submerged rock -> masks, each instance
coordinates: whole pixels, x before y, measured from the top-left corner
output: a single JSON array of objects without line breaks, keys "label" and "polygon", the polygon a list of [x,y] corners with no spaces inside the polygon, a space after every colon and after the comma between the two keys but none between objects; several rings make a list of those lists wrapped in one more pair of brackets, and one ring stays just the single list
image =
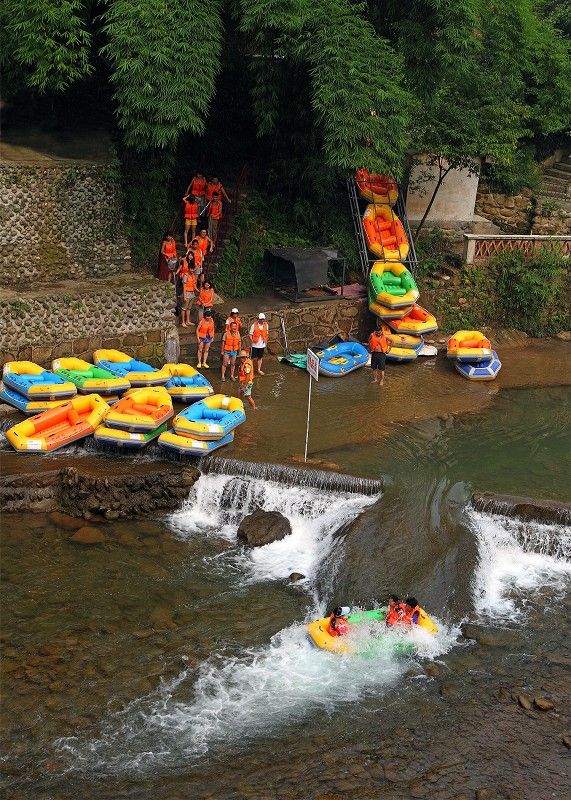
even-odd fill
[{"label": "submerged rock", "polygon": [[66,530],[77,530],[84,526],[84,520],[58,511],[52,511],[49,515],[50,519],[58,528]]},{"label": "submerged rock", "polygon": [[78,530],[70,537],[69,541],[84,545],[92,545],[104,543],[107,539],[106,534],[102,531],[93,527],[85,526]]},{"label": "submerged rock", "polygon": [[502,647],[511,646],[518,643],[522,637],[516,630],[494,630],[470,623],[465,623],[461,625],[462,636],[467,639],[476,641],[481,645],[491,647]]},{"label": "submerged rock", "polygon": [[535,499],[519,496],[505,495],[486,492],[487,493],[473,493],[472,498],[472,505],[477,510],[514,517],[526,521],[535,521],[543,523],[559,523],[568,524],[571,520],[571,503],[540,499]]},{"label": "submerged rock", "polygon": [[238,540],[252,547],[261,546],[280,540],[291,534],[291,526],[289,520],[279,512],[275,511],[263,511],[259,510],[247,515],[242,521],[239,526],[237,534]]},{"label": "submerged rock", "polygon": [[303,580],[306,576],[301,573],[297,572],[292,572],[289,576],[289,580],[292,584],[293,583]]},{"label": "submerged rock", "polygon": [[534,703],[535,707],[542,711],[548,711],[554,709],[555,705],[553,701],[545,697],[538,696],[534,698]]}]

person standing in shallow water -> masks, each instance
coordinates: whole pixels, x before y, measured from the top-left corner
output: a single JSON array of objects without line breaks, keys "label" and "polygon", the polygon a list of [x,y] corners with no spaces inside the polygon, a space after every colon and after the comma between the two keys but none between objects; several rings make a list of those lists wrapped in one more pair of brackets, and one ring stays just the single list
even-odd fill
[{"label": "person standing in shallow water", "polygon": [[384,385],[386,358],[386,353],[390,351],[392,340],[384,334],[382,322],[378,320],[377,329],[370,334],[369,339],[369,347],[371,354],[372,383],[379,383],[380,386]]}]

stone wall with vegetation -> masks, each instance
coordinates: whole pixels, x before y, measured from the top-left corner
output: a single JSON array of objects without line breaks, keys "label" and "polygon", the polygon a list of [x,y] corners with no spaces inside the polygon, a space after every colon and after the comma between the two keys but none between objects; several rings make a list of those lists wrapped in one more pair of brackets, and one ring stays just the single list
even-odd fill
[{"label": "stone wall with vegetation", "polygon": [[506,231],[517,233],[529,233],[534,207],[531,190],[523,188],[517,195],[509,195],[493,192],[481,181],[478,189],[475,208],[475,212],[487,218]]},{"label": "stone wall with vegetation", "polygon": [[93,350],[100,348],[120,349],[152,363],[159,363],[163,358],[167,331],[174,321],[174,295],[172,285],[153,279],[109,280],[90,283],[89,292],[49,289],[41,294],[6,292],[0,301],[0,316],[2,323],[0,330],[0,363],[10,360],[31,360],[47,367],[53,358],[73,355],[91,362]]},{"label": "stone wall with vegetation", "polygon": [[0,282],[7,287],[29,284],[30,280],[50,281],[54,280],[103,277],[131,270],[130,246],[124,234],[120,183],[112,165],[81,162],[22,163],[5,161],[0,167]]}]

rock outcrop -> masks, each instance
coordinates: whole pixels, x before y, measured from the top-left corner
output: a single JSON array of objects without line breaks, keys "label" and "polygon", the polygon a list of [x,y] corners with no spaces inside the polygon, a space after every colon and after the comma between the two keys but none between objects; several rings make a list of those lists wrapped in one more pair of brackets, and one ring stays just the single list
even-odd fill
[{"label": "rock outcrop", "polygon": [[246,516],[240,524],[237,532],[238,540],[243,543],[253,547],[262,546],[282,539],[291,534],[291,526],[288,519],[283,515],[276,511],[266,511],[258,510]]},{"label": "rock outcrop", "polygon": [[486,512],[500,514],[524,520],[544,523],[571,524],[571,503],[559,502],[550,500],[534,499],[526,497],[488,493],[473,493],[472,498],[472,504],[475,509]]}]

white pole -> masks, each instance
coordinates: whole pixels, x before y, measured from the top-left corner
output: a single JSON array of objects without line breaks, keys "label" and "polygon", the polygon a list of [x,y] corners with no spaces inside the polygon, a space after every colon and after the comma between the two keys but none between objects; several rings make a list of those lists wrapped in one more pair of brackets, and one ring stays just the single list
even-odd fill
[{"label": "white pole", "polygon": [[311,400],[312,376],[310,372],[309,388],[308,395],[308,400],[307,419],[306,428],[305,449],[304,460],[305,464],[307,461],[308,439],[310,418]]}]

